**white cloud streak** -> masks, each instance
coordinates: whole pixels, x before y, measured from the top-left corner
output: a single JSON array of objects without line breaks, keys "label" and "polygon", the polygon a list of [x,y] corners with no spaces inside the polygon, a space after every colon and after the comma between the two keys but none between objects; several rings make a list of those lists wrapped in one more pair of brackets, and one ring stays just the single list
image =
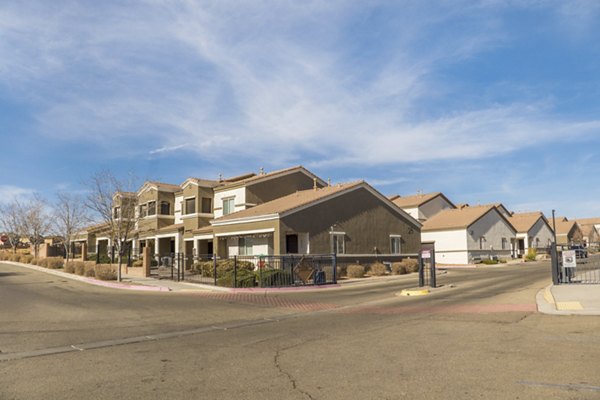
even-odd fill
[{"label": "white cloud streak", "polygon": [[[600,121],[567,121],[552,116],[552,109],[540,105],[547,99],[538,99],[538,103],[474,104],[434,116],[421,106],[428,100],[447,96],[454,89],[434,77],[440,66],[461,62],[508,41],[495,11],[503,7],[496,2],[465,3],[463,7],[452,2],[435,7],[428,3],[405,4],[378,45],[377,32],[371,40],[372,54],[351,53],[353,40],[366,40],[367,30],[352,31],[377,9],[340,2],[231,2],[157,1],[139,2],[130,10],[113,3],[97,7],[78,2],[59,8],[42,1],[29,7],[0,5],[0,35],[8,39],[0,43],[0,82],[21,97],[32,96],[43,111],[38,114],[39,128],[47,136],[69,140],[110,141],[114,139],[149,139],[145,154],[161,154],[186,148],[213,160],[233,155],[250,160],[268,160],[266,166],[303,162],[309,156],[313,165],[373,165],[434,160],[475,158],[509,152],[544,141],[584,139],[600,131]],[[464,29],[447,34],[442,28],[447,23],[464,23]],[[561,15],[572,16],[576,11],[562,7]]]}]

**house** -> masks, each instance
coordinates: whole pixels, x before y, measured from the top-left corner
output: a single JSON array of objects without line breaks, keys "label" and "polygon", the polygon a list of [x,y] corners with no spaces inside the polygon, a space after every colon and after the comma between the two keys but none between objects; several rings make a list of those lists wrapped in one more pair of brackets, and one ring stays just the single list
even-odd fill
[{"label": "house", "polygon": [[583,236],[584,241],[588,246],[596,248],[600,246],[600,218],[583,218],[574,220],[578,223],[582,230]]},{"label": "house", "polygon": [[542,212],[531,212],[529,213],[513,213],[509,220],[515,228],[517,232],[513,249],[513,257],[522,257],[528,253],[529,249],[535,249],[537,253],[545,252],[547,248],[552,244],[554,235],[549,222],[545,217]]},{"label": "house", "polygon": [[584,235],[582,229],[576,221],[569,221],[566,217],[555,218],[556,230],[556,243],[558,244],[565,245],[569,244],[576,243],[582,244],[584,240]]},{"label": "house", "polygon": [[395,195],[389,197],[390,200],[420,222],[424,221],[443,210],[457,208],[443,193],[437,192],[424,194],[418,194],[406,196]]},{"label": "house", "polygon": [[[420,223],[399,207],[365,182],[358,182],[320,187],[316,184],[311,188],[295,192],[234,213],[224,215],[211,221],[212,230],[215,240],[215,252],[222,257],[238,255],[321,254],[386,254],[417,253],[421,247]],[[207,229],[202,234],[206,235],[210,234]]]},{"label": "house", "polygon": [[512,257],[511,243],[516,236],[516,230],[502,212],[494,204],[484,206],[471,206],[460,209],[447,209],[438,213],[423,223],[421,235],[423,242],[435,242],[436,262],[442,264],[470,264],[479,260],[493,257],[504,258]]}]

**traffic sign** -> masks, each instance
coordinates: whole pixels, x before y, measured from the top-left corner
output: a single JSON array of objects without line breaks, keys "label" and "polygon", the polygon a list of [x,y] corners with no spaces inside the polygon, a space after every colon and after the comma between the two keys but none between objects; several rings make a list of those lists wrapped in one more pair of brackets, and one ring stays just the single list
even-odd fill
[{"label": "traffic sign", "polygon": [[2,243],[6,243],[9,239],[9,237],[5,234],[4,234],[0,236],[0,240]]}]

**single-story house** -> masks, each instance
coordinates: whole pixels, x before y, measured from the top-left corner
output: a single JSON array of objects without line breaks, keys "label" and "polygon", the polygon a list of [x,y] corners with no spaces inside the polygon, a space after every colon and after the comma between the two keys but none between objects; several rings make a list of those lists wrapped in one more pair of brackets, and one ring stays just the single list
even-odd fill
[{"label": "single-story house", "polygon": [[549,222],[545,217],[542,212],[531,212],[529,213],[513,213],[509,220],[517,231],[515,242],[513,245],[513,257],[521,257],[525,255],[531,247],[539,253],[543,251],[550,246],[553,240],[553,232]]},{"label": "single-story house", "polygon": [[454,264],[461,265],[470,264],[483,259],[495,257],[502,258],[510,258],[512,253],[511,244],[516,236],[516,230],[500,210],[493,205],[485,206],[472,206],[459,209],[447,209],[433,216],[423,223],[421,236],[424,242],[435,242],[436,262],[442,264]]},{"label": "single-story house", "polygon": [[[321,187],[304,190],[263,203],[247,209],[222,216],[211,221],[215,253],[223,257],[238,255],[328,254],[334,253],[359,255],[417,253],[421,245],[421,224],[387,198],[365,182],[361,181],[352,183]],[[207,232],[197,232],[198,236],[211,234]]]},{"label": "single-story house", "polygon": [[394,195],[389,197],[394,203],[408,213],[414,218],[422,222],[443,210],[457,208],[442,192],[433,192],[435,193],[422,194],[418,194],[406,196]]},{"label": "single-story house", "polygon": [[563,217],[561,218],[555,219],[556,227],[556,240],[557,244],[563,244],[563,245],[575,243],[582,244],[584,243],[584,235],[582,230],[578,223],[574,220],[570,221],[567,218]]}]

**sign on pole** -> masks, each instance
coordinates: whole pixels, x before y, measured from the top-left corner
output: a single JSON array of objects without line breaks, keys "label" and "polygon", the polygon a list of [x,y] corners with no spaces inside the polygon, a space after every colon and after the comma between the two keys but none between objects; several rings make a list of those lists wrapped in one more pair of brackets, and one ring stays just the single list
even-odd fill
[{"label": "sign on pole", "polygon": [[2,243],[6,243],[9,239],[9,237],[5,234],[4,234],[0,236],[0,240]]},{"label": "sign on pole", "polygon": [[576,268],[576,251],[574,250],[566,250],[562,252],[563,266],[565,268]]}]

